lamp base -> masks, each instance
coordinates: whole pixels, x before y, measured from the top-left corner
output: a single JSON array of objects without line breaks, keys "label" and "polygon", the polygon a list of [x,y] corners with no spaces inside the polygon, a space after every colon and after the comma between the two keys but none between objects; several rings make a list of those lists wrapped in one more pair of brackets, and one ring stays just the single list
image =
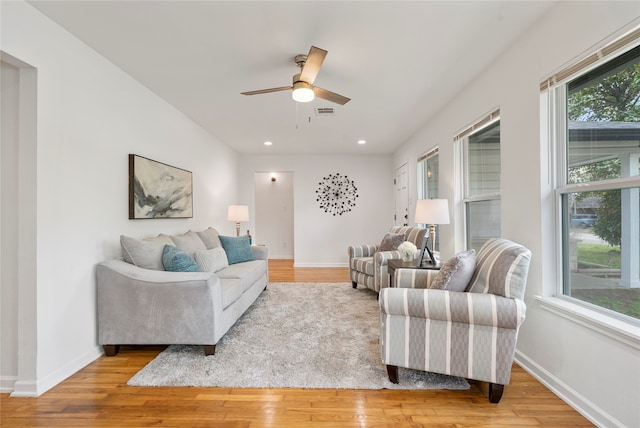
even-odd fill
[{"label": "lamp base", "polygon": [[425,250],[426,251],[429,257],[429,261],[428,263],[434,265],[432,266],[437,266],[437,262],[432,252],[428,247],[428,237],[427,239],[426,237],[424,246],[420,256],[420,266],[423,266],[424,262],[424,260],[423,262]]}]

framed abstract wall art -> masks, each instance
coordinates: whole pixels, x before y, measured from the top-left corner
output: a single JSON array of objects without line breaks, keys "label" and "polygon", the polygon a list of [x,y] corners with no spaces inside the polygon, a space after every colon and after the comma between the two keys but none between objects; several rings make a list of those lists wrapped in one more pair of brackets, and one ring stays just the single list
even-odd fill
[{"label": "framed abstract wall art", "polygon": [[129,154],[129,219],[181,218],[193,218],[192,172],[188,171],[133,154]]},{"label": "framed abstract wall art", "polygon": [[344,213],[351,212],[353,207],[355,207],[358,196],[357,192],[357,188],[354,181],[348,178],[348,176],[338,173],[323,177],[322,181],[318,183],[319,187],[316,191],[316,201],[320,203],[320,207],[324,212],[334,215],[343,215]]}]

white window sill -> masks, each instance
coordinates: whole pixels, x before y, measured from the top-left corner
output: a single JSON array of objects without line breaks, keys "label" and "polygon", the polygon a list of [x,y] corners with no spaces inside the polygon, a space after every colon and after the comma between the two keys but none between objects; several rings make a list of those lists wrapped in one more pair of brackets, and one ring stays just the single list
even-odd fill
[{"label": "white window sill", "polygon": [[634,348],[640,351],[640,326],[611,317],[604,314],[560,298],[552,297],[535,296],[536,300],[539,301],[542,308],[559,316],[577,323],[602,334],[617,340]]}]

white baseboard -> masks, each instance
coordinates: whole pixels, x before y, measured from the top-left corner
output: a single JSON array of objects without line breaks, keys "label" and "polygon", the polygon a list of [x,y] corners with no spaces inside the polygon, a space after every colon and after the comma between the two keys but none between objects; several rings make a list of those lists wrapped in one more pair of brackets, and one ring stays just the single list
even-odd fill
[{"label": "white baseboard", "polygon": [[38,397],[50,389],[63,381],[103,355],[103,351],[101,347],[97,346],[86,353],[74,359],[42,379],[32,380],[19,380],[15,381],[11,393],[11,397]]},{"label": "white baseboard", "polygon": [[18,377],[16,376],[3,376],[1,377],[0,378],[0,393],[10,393],[14,391],[14,386],[18,379]]},{"label": "white baseboard", "polygon": [[555,376],[522,353],[516,350],[514,360],[526,371],[573,408],[598,427],[617,427],[624,428],[625,425],[570,387]]},{"label": "white baseboard", "polygon": [[342,268],[344,267],[348,267],[348,263],[307,263],[301,262],[303,263],[295,262],[294,260],[294,264],[293,266],[294,268],[303,267],[311,267],[315,268],[330,267],[338,267]]}]

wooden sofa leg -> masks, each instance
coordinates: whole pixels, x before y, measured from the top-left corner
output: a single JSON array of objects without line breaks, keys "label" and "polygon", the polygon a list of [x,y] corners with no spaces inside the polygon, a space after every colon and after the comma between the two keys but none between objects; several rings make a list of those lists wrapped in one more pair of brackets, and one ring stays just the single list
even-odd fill
[{"label": "wooden sofa leg", "polygon": [[504,390],[504,385],[499,384],[489,383],[489,392],[488,397],[490,402],[493,403],[499,403],[503,394]]},{"label": "wooden sofa leg", "polygon": [[391,383],[397,384],[399,383],[398,374],[398,366],[392,365],[386,365],[388,376]]},{"label": "wooden sofa leg", "polygon": [[215,355],[215,351],[216,345],[203,345],[205,356]]},{"label": "wooden sofa leg", "polygon": [[357,287],[357,283],[354,281],[352,281],[352,286],[355,290]]},{"label": "wooden sofa leg", "polygon": [[111,357],[112,357],[118,354],[119,350],[119,345],[103,345],[103,348],[106,356]]}]

